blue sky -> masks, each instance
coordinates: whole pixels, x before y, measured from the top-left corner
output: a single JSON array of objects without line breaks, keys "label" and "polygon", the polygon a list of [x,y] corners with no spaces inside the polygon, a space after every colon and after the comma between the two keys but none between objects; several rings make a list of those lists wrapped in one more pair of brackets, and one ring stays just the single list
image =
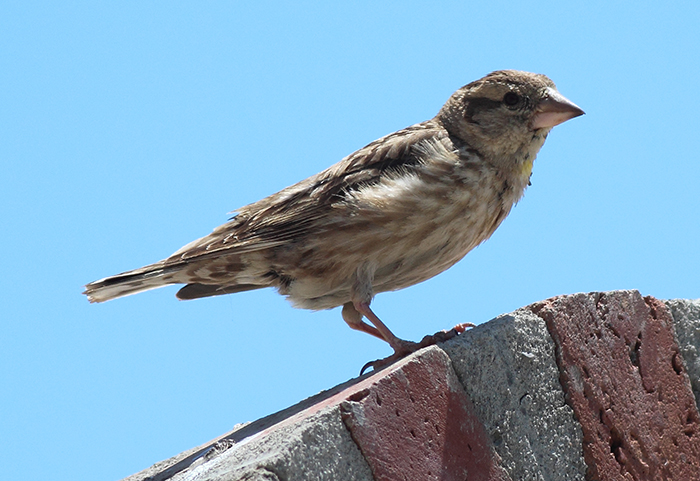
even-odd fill
[{"label": "blue sky", "polygon": [[700,156],[700,39],[698,2],[592,2],[572,7],[563,2],[355,2],[351,5],[307,2],[132,2],[106,3],[6,1],[0,7],[0,216],[2,220],[0,302],[0,443],[6,479],[118,479],[217,436],[241,422],[254,420],[355,376],[365,362],[391,353],[381,341],[348,329],[337,310],[316,313],[294,310],[272,289],[188,302],[176,301],[174,286],[99,305],[90,305],[80,293],[86,282],[159,260],[227,220],[227,213],[317,172],[378,137],[433,116],[455,89],[496,69],[513,68],[548,74],[587,114],[555,128],[536,161],[530,189],[493,237],[448,271],[423,284],[375,298],[374,311],[400,336],[411,340],[461,322],[481,322],[547,297],[575,292],[633,288],[660,298],[700,298]]}]

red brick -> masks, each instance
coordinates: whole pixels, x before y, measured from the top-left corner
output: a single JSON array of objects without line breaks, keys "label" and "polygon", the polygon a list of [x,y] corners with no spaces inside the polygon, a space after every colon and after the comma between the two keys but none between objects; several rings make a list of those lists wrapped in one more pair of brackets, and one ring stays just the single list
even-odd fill
[{"label": "red brick", "polygon": [[431,480],[510,480],[498,464],[498,460],[484,427],[475,415],[473,406],[458,381],[446,353],[433,347],[397,364],[386,374],[381,373],[374,383],[357,392],[341,405],[343,418],[353,437],[370,465],[376,480],[408,480],[412,481]]},{"label": "red brick", "polygon": [[555,342],[561,382],[584,434],[584,457],[588,466],[587,478],[603,481],[612,480],[700,480],[700,419],[694,399],[673,334],[672,320],[663,303],[653,298],[643,298],[637,291],[618,291],[605,294],[580,294],[555,298],[532,305],[530,309],[545,320]]}]

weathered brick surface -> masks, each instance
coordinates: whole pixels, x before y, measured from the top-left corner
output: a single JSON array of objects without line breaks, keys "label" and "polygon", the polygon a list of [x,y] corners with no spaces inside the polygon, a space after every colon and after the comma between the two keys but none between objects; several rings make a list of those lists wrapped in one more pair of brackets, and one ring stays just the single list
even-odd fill
[{"label": "weathered brick surface", "polygon": [[609,293],[580,294],[555,298],[534,305],[529,308],[545,320],[556,345],[562,384],[584,432],[584,455],[589,468],[588,478],[599,480],[700,480],[700,428],[698,412],[673,334],[672,320],[663,303],[653,298],[642,298],[637,291],[618,291]]},{"label": "weathered brick surface", "polygon": [[461,481],[466,480],[503,481],[511,480],[498,465],[498,460],[484,427],[475,415],[473,406],[459,383],[446,353],[435,347],[423,351],[394,367],[369,387],[358,392],[341,405],[345,422],[371,467],[377,481],[404,480],[419,481],[426,480]]},{"label": "weathered brick surface", "polygon": [[500,316],[439,346],[425,349],[378,373],[350,381],[276,413],[240,427],[216,440],[154,466],[128,479],[161,481],[276,480],[468,480],[530,481],[619,480],[700,480],[700,419],[690,385],[700,394],[700,302],[680,300],[662,302],[641,296],[635,290],[558,297]]},{"label": "weathered brick surface", "polygon": [[514,481],[583,481],[586,470],[582,452],[582,433],[558,379],[559,373],[555,358],[554,346],[543,320],[526,309],[520,309],[478,326],[442,345],[450,357],[461,382],[474,405],[480,419],[484,424],[504,467]]},{"label": "weathered brick surface", "polygon": [[371,471],[341,420],[339,411],[336,407],[327,407],[307,416],[303,415],[296,418],[295,422],[285,423],[242,442],[235,444],[208,458],[201,458],[190,467],[174,475],[169,481],[207,480],[212,481],[236,480],[257,481],[305,481],[309,480],[330,481],[342,480],[363,481],[372,481]]},{"label": "weathered brick surface", "polygon": [[674,328],[681,355],[683,356],[684,362],[696,400],[696,405],[700,406],[700,299],[695,300],[675,299],[666,301],[665,302],[674,320]]}]

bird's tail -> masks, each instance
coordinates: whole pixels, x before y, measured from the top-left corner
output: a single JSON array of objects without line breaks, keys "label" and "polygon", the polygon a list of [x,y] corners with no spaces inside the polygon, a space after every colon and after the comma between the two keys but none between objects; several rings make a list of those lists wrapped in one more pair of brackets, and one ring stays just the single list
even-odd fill
[{"label": "bird's tail", "polygon": [[166,266],[163,261],[157,263],[92,282],[86,285],[83,294],[87,295],[89,301],[93,303],[98,303],[177,283],[176,274],[182,269],[182,265],[174,265]]}]

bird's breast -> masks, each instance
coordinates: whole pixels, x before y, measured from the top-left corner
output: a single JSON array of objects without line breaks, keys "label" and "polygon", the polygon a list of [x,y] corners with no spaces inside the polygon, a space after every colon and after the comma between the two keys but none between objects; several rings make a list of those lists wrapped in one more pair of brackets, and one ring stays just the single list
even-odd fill
[{"label": "bird's breast", "polygon": [[489,237],[505,218],[521,193],[516,192],[513,185],[499,176],[497,171],[479,162],[471,162],[462,167],[436,172],[430,169],[391,178],[360,193],[356,199],[358,227],[348,239],[352,238],[352,245],[340,241],[356,261],[372,262],[377,266],[373,282],[376,292],[399,289],[424,281],[447,269],[462,258],[471,250]]},{"label": "bird's breast", "polygon": [[491,235],[509,213],[513,204],[522,195],[522,191],[492,166],[475,158],[464,162],[453,159],[451,165],[440,163],[425,164],[422,168],[383,177],[381,181],[348,194],[346,202],[337,206],[336,213],[325,220],[323,226],[294,246],[293,257],[283,264],[293,266],[290,276],[295,279],[289,296],[299,306],[317,305],[326,309],[349,293],[359,267],[370,265],[373,271],[372,289],[376,293],[404,288],[431,278],[449,268]]}]

